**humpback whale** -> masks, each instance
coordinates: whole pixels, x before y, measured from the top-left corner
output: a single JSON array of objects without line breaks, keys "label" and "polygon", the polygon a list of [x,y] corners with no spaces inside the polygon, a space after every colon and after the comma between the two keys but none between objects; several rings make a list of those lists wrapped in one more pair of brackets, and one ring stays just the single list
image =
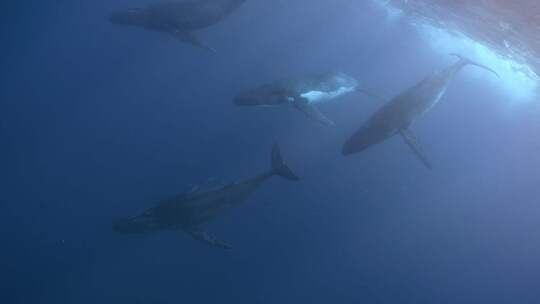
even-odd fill
[{"label": "humpback whale", "polygon": [[468,65],[473,65],[489,71],[498,76],[494,70],[456,54],[451,54],[459,58],[456,63],[442,70],[434,72],[415,85],[399,94],[390,101],[384,105],[369,118],[366,123],[347,140],[342,149],[342,155],[348,155],[360,152],[395,135],[400,135],[414,153],[427,168],[432,169],[432,165],[419,145],[415,136],[410,128],[413,122],[434,107],[444,95],[451,81],[462,68]]},{"label": "humpback whale", "polygon": [[354,91],[358,85],[357,80],[343,73],[324,73],[326,74],[313,75],[299,78],[282,80],[262,85],[242,92],[234,98],[234,103],[239,106],[275,106],[290,105],[301,111],[310,118],[325,125],[331,125],[335,124],[318,110],[317,104],[325,103],[333,101],[342,96]]},{"label": "humpback whale", "polygon": [[147,30],[164,33],[171,35],[180,41],[201,48],[214,52],[216,51],[202,42],[192,33],[194,31],[206,28],[217,23],[229,15],[244,3],[247,0],[198,0],[196,1],[170,2],[164,2],[150,5],[144,8],[133,8],[123,11],[117,11],[112,13],[109,19],[111,23],[121,25],[127,25],[141,27]]},{"label": "humpback whale", "polygon": [[274,144],[271,154],[271,166],[270,170],[247,180],[227,185],[214,190],[183,193],[161,201],[155,206],[134,217],[119,221],[113,224],[113,229],[119,233],[134,234],[171,230],[183,230],[195,239],[215,247],[226,249],[231,248],[228,244],[215,238],[201,229],[202,225],[245,201],[252,192],[272,177],[276,175],[288,180],[295,181],[300,180],[284,162],[278,146]]}]

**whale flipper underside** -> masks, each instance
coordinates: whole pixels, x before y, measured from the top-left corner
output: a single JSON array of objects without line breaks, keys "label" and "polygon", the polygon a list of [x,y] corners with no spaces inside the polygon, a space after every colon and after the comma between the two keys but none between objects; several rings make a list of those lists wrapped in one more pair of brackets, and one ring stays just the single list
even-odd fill
[{"label": "whale flipper underside", "polygon": [[213,247],[229,250],[233,248],[230,245],[225,242],[221,241],[217,239],[213,236],[204,231],[197,229],[190,229],[185,231],[191,235],[194,239],[205,243]]},{"label": "whale flipper underside", "polygon": [[320,112],[318,108],[314,105],[310,103],[308,99],[300,97],[294,100],[293,103],[294,106],[308,117],[324,125],[329,126],[333,126],[335,123]]},{"label": "whale flipper underside", "polygon": [[176,31],[172,33],[172,35],[181,42],[190,44],[194,46],[211,52],[216,53],[216,50],[204,43],[195,35],[191,32],[187,31]]},{"label": "whale flipper underside", "polygon": [[414,133],[409,129],[403,129],[399,131],[399,133],[406,143],[420,160],[428,169],[432,169],[432,167],[431,163],[424,152],[420,145],[419,145],[416,137]]}]

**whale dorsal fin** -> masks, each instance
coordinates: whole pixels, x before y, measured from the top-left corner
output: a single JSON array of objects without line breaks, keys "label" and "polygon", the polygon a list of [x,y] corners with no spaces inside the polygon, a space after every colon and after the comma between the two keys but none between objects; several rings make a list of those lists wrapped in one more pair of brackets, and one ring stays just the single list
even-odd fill
[{"label": "whale dorsal fin", "polygon": [[431,163],[418,143],[417,139],[413,132],[408,128],[406,129],[401,129],[399,132],[402,137],[407,145],[409,146],[414,153],[420,160],[428,169],[432,169]]},{"label": "whale dorsal fin", "polygon": [[191,235],[194,239],[205,243],[211,246],[228,250],[232,248],[230,245],[224,242],[217,239],[213,236],[203,231],[196,228],[192,228],[194,229],[187,229],[186,232]]},{"label": "whale dorsal fin", "polygon": [[294,106],[305,114],[310,118],[315,120],[325,125],[330,126],[334,125],[334,122],[326,117],[325,115],[321,113],[317,107],[310,103],[308,99],[301,97],[295,97],[297,98],[293,98],[292,103]]}]

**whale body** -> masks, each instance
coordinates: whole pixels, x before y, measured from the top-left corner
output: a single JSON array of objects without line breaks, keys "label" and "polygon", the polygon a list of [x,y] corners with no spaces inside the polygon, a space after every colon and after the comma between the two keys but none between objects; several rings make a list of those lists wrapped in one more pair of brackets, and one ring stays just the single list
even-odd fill
[{"label": "whale body", "polygon": [[332,121],[324,116],[315,105],[319,104],[332,102],[347,94],[355,91],[358,85],[358,81],[352,77],[340,72],[313,75],[297,78],[281,80],[272,83],[264,84],[254,88],[243,91],[235,97],[234,103],[239,106],[279,106],[290,105],[305,113],[308,117],[326,125],[333,125]]},{"label": "whale body", "polygon": [[110,22],[114,24],[133,26],[143,28],[150,31],[165,33],[171,35],[182,42],[188,43],[194,46],[208,50],[213,51],[215,50],[201,42],[193,33],[193,31],[204,29],[217,23],[228,16],[243,4],[247,0],[200,0],[198,1],[164,2],[150,5],[143,8],[132,8],[122,11],[113,12],[109,18]]},{"label": "whale body", "polygon": [[441,99],[444,95],[451,81],[460,70],[467,65],[475,65],[491,72],[498,76],[495,71],[485,66],[455,54],[459,59],[457,62],[443,70],[437,71],[427,77],[415,85],[404,91],[383,106],[370,117],[345,143],[342,150],[342,155],[348,155],[360,152],[395,135],[400,135],[415,154],[422,162],[426,167],[431,168],[431,164],[419,145],[416,138],[410,127],[415,121],[435,106]]},{"label": "whale body", "polygon": [[201,226],[244,202],[252,193],[273,176],[279,176],[288,180],[295,181],[300,180],[284,162],[278,146],[274,145],[271,155],[271,169],[252,178],[207,191],[196,191],[177,195],[159,202],[153,207],[134,217],[118,221],[113,224],[113,230],[126,234],[140,234],[152,232],[171,230],[182,230],[188,233],[195,239],[206,243],[212,246],[227,249],[231,249],[228,244],[215,238],[202,230]]}]

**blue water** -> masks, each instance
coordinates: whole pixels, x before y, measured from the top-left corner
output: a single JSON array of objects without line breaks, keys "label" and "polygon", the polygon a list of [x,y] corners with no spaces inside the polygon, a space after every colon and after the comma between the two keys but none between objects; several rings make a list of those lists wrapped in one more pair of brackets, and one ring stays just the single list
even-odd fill
[{"label": "blue water", "polygon": [[[540,105],[534,98],[525,102],[503,90],[491,76],[467,66],[455,79],[441,103],[412,127],[435,166],[427,171],[398,137],[353,156],[344,158],[340,153],[343,143],[382,103],[360,94],[351,94],[339,102],[320,108],[337,123],[334,127],[321,126],[291,108],[236,108],[231,101],[240,90],[280,78],[337,69],[358,78],[361,86],[390,98],[436,69],[452,64],[455,59],[436,51],[415,28],[404,21],[389,20],[387,12],[370,2],[341,0],[249,1],[223,22],[197,34],[217,51],[216,55],[180,43],[164,35],[111,25],[105,18],[114,10],[145,4],[150,1],[31,1],[2,3],[0,74],[1,201],[0,206],[0,303],[488,303],[540,303],[540,269],[540,170]],[[261,187],[244,205],[204,227],[233,246],[230,253],[207,246],[178,231],[132,237],[112,232],[111,224],[119,218],[137,214],[161,199],[200,185],[237,181],[268,170],[270,147],[278,141],[287,162],[303,180],[296,184],[276,178]]]}]

